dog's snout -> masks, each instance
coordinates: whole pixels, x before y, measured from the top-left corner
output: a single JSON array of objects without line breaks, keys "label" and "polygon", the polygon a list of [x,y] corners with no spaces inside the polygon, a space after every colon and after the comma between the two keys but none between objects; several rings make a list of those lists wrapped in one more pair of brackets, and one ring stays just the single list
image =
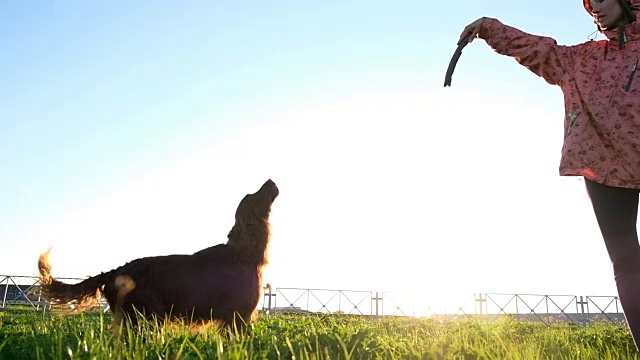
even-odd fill
[{"label": "dog's snout", "polygon": [[263,184],[263,185],[259,191],[263,191],[264,190],[269,192],[275,196],[276,196],[279,194],[279,190],[277,186],[273,180],[269,179]]}]

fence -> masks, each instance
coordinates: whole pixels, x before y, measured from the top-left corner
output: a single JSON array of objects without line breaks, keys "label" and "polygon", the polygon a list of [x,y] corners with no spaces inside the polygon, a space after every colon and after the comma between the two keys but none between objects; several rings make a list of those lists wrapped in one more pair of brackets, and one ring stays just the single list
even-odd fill
[{"label": "fence", "polygon": [[[36,310],[42,309],[43,312],[51,309],[51,305],[41,297],[39,278],[32,276],[22,276],[0,275],[0,292],[1,296],[0,309],[3,309],[10,305],[20,305],[32,307]],[[107,311],[108,307],[106,300],[102,299],[99,304],[102,311]],[[83,279],[75,278],[58,278],[59,280],[68,281],[80,281]],[[73,309],[74,305],[68,306]]]},{"label": "fence", "polygon": [[0,275],[0,293],[2,296],[1,308],[4,308],[8,305],[14,304],[19,305],[29,305],[37,309],[47,306],[46,302],[41,299],[39,289],[39,282],[37,278],[28,276],[16,276]]},{"label": "fence", "polygon": [[439,305],[428,302],[412,293],[292,288],[279,288],[273,289],[266,287],[261,311],[269,313],[322,313],[379,316],[396,316],[429,317],[444,321],[448,321],[465,318],[483,319],[489,321],[495,320],[505,316],[511,316],[523,321],[539,321],[549,325],[558,322],[571,322],[577,324],[587,324],[595,321],[624,322],[624,317],[617,296],[590,296],[484,293],[471,294],[455,299],[450,299]]},{"label": "fence", "polygon": [[[577,324],[587,324],[595,321],[624,322],[624,317],[617,296],[593,296],[481,293],[471,294],[441,301],[430,300],[414,293],[362,291],[357,290],[304,289],[300,288],[272,288],[268,285],[264,290],[264,295],[258,306],[263,312],[271,314],[282,313],[313,313],[346,314],[369,316],[396,316],[429,317],[444,321],[449,321],[465,318],[473,318],[491,321],[506,316],[511,316],[524,321],[540,321],[550,325],[556,322],[571,322]],[[0,309],[17,304],[30,306],[38,310],[46,311],[52,307],[40,297],[39,278],[31,276],[18,276],[0,275],[0,293],[2,297]],[[108,307],[104,298],[100,305],[102,311],[107,311]],[[63,280],[81,281],[77,278],[59,278]]]}]

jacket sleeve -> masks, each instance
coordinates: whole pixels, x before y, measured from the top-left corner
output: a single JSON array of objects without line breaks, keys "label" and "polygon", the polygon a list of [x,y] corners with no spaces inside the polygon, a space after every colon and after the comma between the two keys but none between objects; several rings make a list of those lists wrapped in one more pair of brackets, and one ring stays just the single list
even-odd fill
[{"label": "jacket sleeve", "polygon": [[565,78],[565,75],[573,73],[578,46],[566,46],[558,45],[555,39],[548,37],[529,34],[515,28],[508,26],[493,18],[485,18],[479,36],[497,53],[515,58],[516,61],[552,85],[560,85]]}]

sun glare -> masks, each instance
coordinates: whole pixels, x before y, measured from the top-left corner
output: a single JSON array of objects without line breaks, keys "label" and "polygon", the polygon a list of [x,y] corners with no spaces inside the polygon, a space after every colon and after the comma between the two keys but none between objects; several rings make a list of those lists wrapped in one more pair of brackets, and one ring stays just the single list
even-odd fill
[{"label": "sun glare", "polygon": [[[95,200],[15,241],[30,244],[17,269],[33,263],[40,252],[51,245],[54,270],[60,276],[81,277],[116,267],[136,257],[175,253],[187,253],[226,241],[237,203],[270,177],[277,183],[282,193],[273,205],[271,261],[264,278],[275,287],[291,287],[405,292],[413,294],[416,306],[452,311],[483,288],[512,288],[519,275],[502,273],[508,261],[497,255],[501,239],[510,233],[497,233],[493,224],[480,214],[487,211],[486,204],[510,203],[509,191],[517,191],[518,183],[493,181],[491,175],[510,180],[510,170],[499,164],[526,160],[533,169],[544,150],[556,155],[554,146],[515,153],[505,150],[519,139],[501,139],[492,135],[514,120],[511,115],[523,104],[502,104],[498,108],[492,100],[444,92],[427,93],[412,88],[404,92],[379,92],[352,98],[327,99],[311,104],[263,115],[261,125],[239,131],[186,157],[168,163]],[[536,121],[549,115],[529,108],[517,121]],[[542,136],[543,129],[531,130],[530,136]],[[516,227],[520,217],[505,218]],[[489,156],[496,157],[490,163],[483,158]],[[479,269],[491,276],[479,276]]]}]

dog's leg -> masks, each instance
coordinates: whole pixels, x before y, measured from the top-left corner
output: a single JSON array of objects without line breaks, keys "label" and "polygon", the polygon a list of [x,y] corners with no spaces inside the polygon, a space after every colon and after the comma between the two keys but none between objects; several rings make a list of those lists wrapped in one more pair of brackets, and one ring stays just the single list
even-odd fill
[{"label": "dog's leg", "polygon": [[126,298],[123,308],[126,313],[132,318],[133,322],[135,318],[135,325],[139,324],[140,321],[148,321],[155,322],[159,325],[163,323],[166,314],[166,310],[162,303],[159,301],[160,296],[156,291],[149,289],[143,289],[139,287],[130,293]]},{"label": "dog's leg", "polygon": [[114,319],[113,326],[119,332],[124,323],[124,319],[125,313],[123,309],[124,302],[126,297],[135,289],[136,285],[135,281],[129,276],[125,275],[118,275],[115,279],[113,284],[116,292],[116,297],[115,306],[113,309],[114,315]]}]

